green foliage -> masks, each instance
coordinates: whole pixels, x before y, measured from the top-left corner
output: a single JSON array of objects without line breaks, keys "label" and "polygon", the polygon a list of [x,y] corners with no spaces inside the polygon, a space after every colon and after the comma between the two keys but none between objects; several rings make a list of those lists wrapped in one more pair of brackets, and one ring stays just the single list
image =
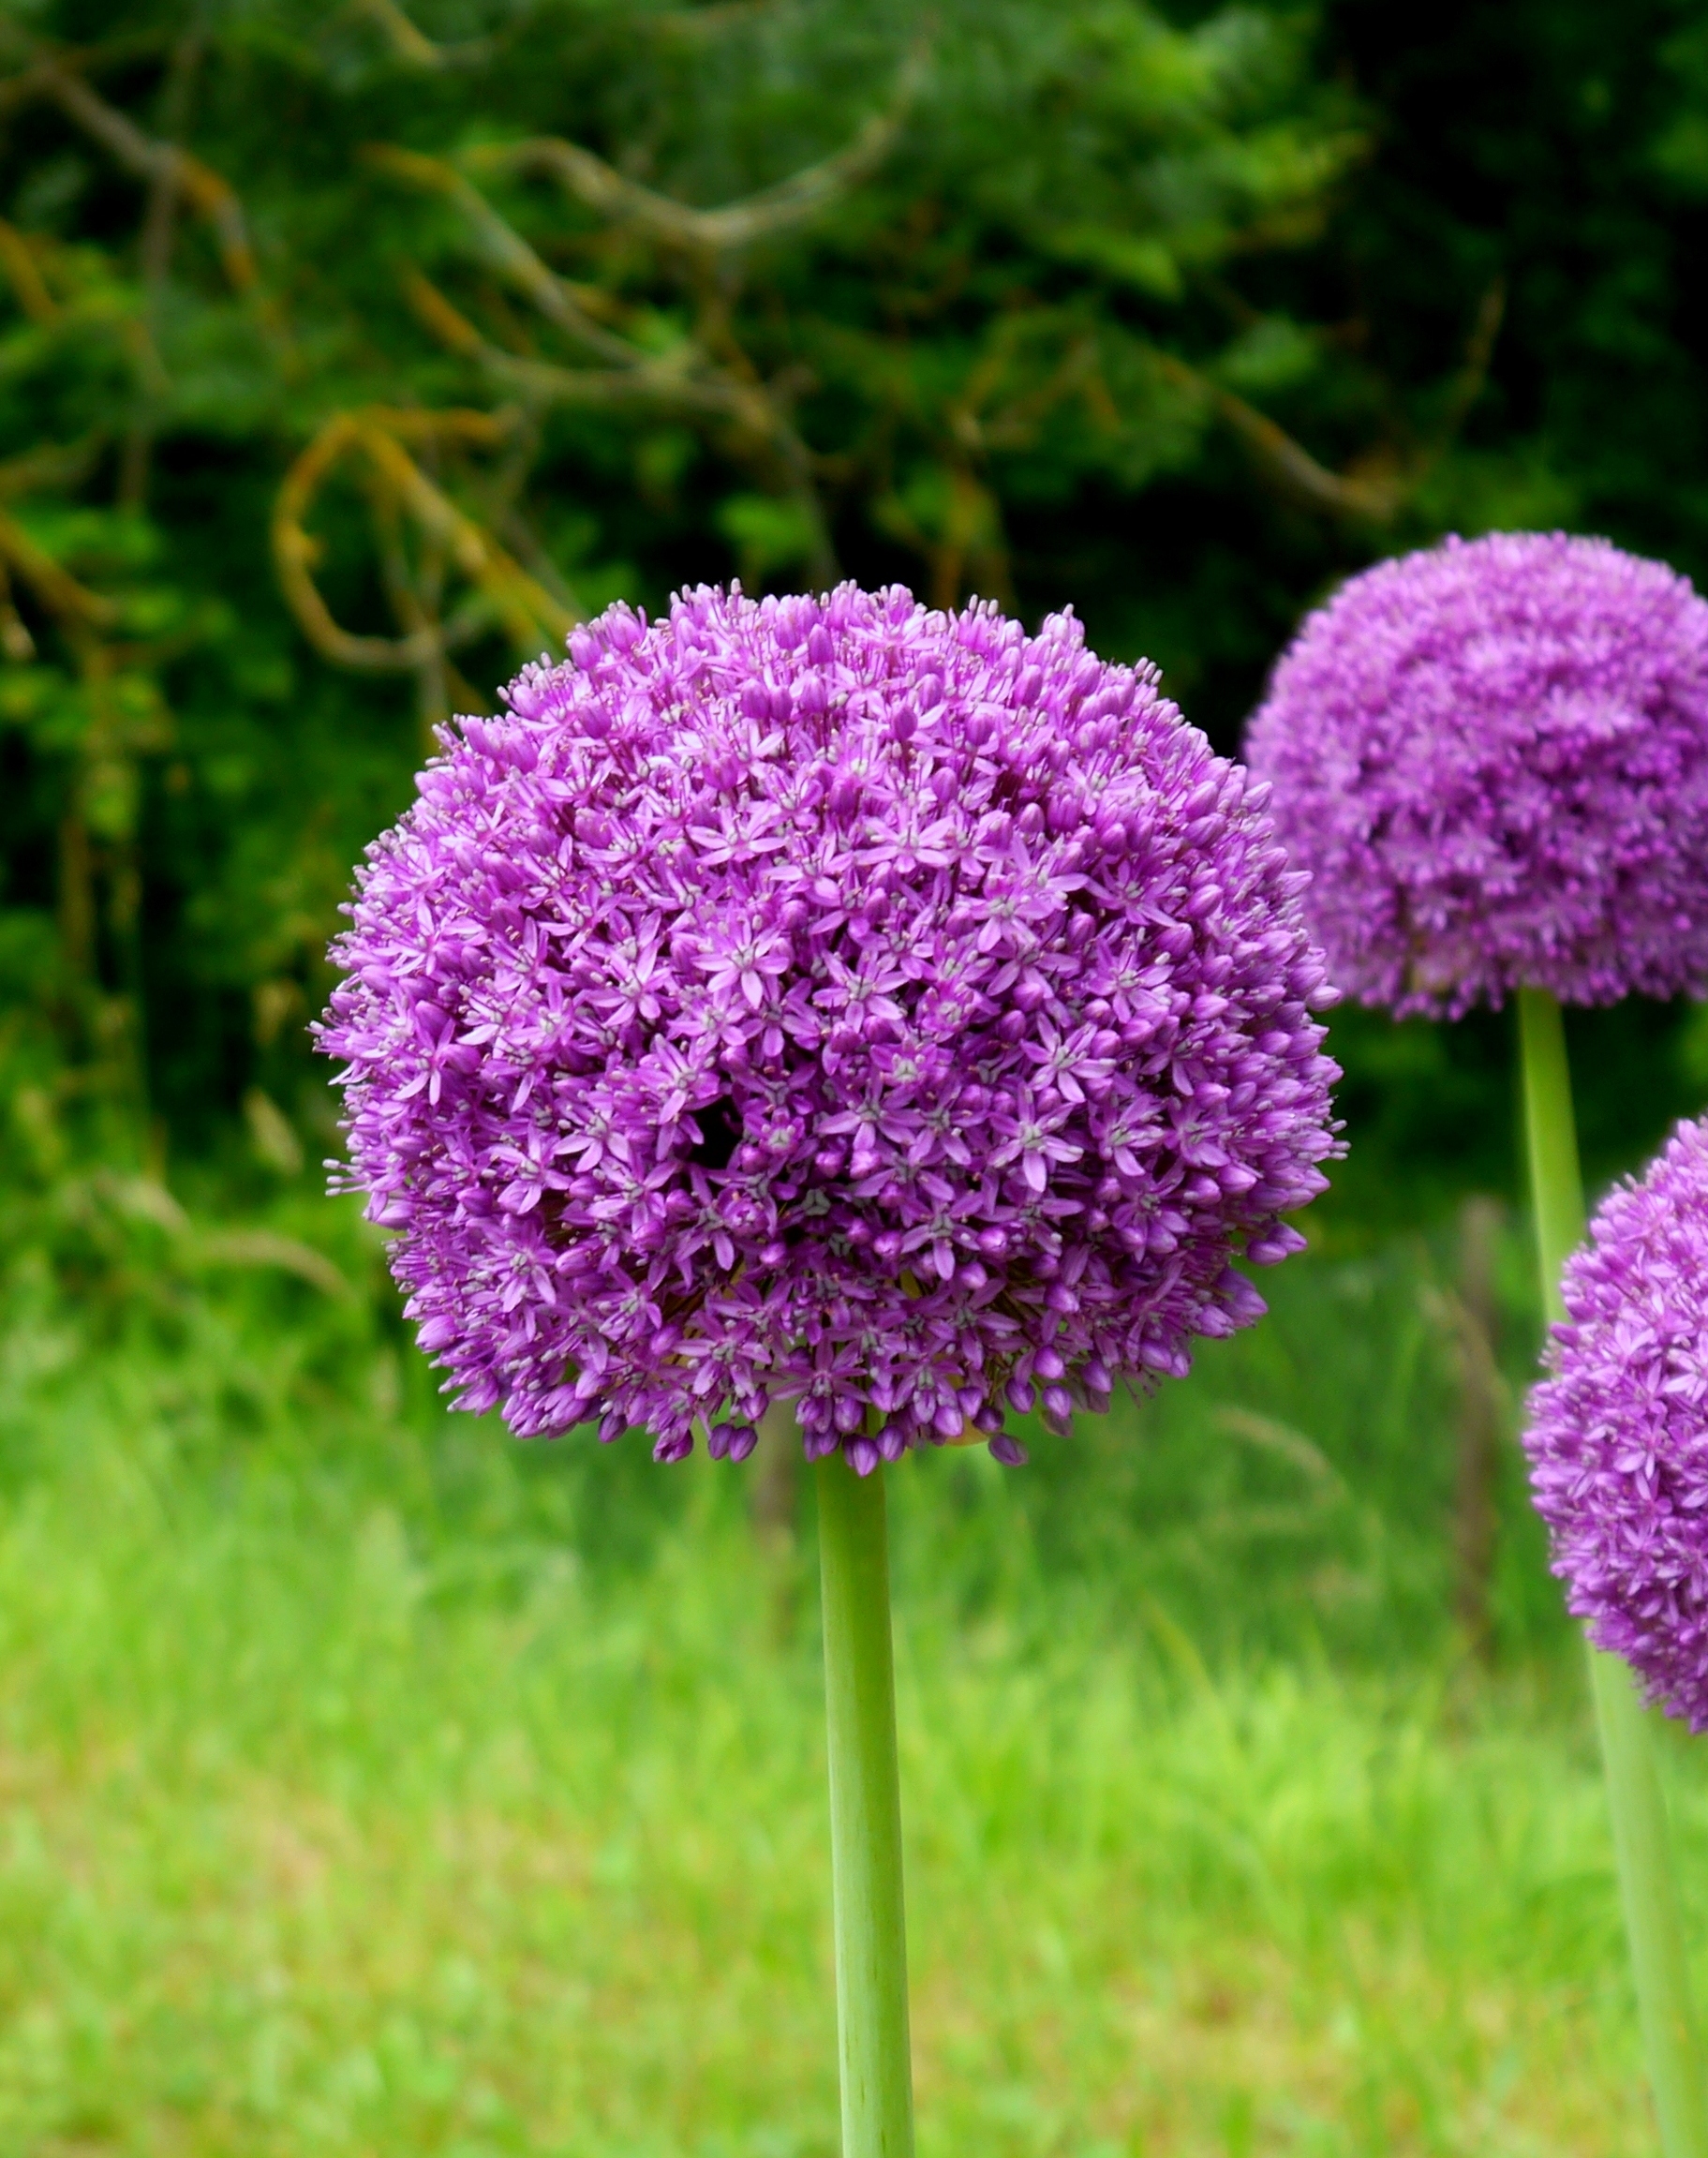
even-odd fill
[{"label": "green foliage", "polygon": [[[304,1031],[327,989],[321,954],[359,848],[402,807],[431,727],[619,592],[656,606],[677,582],[736,573],[753,585],[901,576],[945,604],[978,589],[1031,615],[1071,601],[1106,650],[1154,655],[1190,712],[1228,745],[1299,610],[1340,571],[1448,527],[1563,519],[1708,572],[1699,280],[1702,40],[1676,0],[1626,8],[1454,8],[1421,37],[1367,0],[1306,7],[955,0],[932,11],[836,1],[611,7],[604,0],[446,0],[415,18],[392,1],[102,7],[41,0],[0,19],[0,1059],[36,1103],[11,1149],[156,1176],[166,1157],[228,1158],[247,1102],[324,1153],[332,1121]],[[1506,1060],[1483,1037],[1429,1047],[1352,1019],[1343,1028],[1357,1106],[1348,1213],[1427,1215],[1458,1185],[1508,1174]],[[1700,1094],[1673,1024],[1629,1018],[1588,1072],[1589,1119],[1621,1167]]]},{"label": "green foliage", "polygon": [[21,940],[20,1003],[54,908],[58,962],[34,1023],[63,1053],[67,1088],[189,1128],[256,1080],[293,1117],[310,1113],[295,1041],[324,987],[319,960],[350,858],[399,805],[429,728],[619,589],[655,604],[677,579],[740,572],[756,583],[907,572],[945,603],[973,588],[1015,598],[1007,502],[1064,502],[1097,477],[1126,492],[1196,456],[1210,408],[1209,383],[1159,341],[1190,282],[1233,255],[1298,241],[1356,147],[1339,99],[1313,85],[1300,25],[1238,9],[1181,28],[1141,8],[951,6],[923,33],[908,8],[619,9],[559,0],[415,22],[394,7],[137,9],[117,37],[67,0],[0,30],[0,504],[6,593],[8,915]]}]

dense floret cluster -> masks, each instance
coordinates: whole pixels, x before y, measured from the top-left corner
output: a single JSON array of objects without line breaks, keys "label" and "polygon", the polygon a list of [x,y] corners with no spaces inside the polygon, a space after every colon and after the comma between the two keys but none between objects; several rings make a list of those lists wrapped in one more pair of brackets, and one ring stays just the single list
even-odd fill
[{"label": "dense floret cluster", "polygon": [[1183,1373],[1193,1336],[1225,1334],[1264,1308],[1231,1259],[1275,1262],[1302,1241],[1278,1218],[1323,1187],[1333,1067],[1320,1050],[1325,965],[1302,928],[1298,889],[1254,784],[1157,694],[1155,671],[1100,662],[1067,615],[1030,637],[987,604],[951,615],[847,585],[818,601],[691,591],[653,626],[620,605],[571,637],[572,663],[526,668],[498,720],[464,720],[419,781],[420,800],[368,853],[322,1047],[346,1060],[352,1175],[382,1224],[423,1346],[447,1366],[467,1407],[498,1406],[520,1434],[647,1425],[661,1459],[689,1452],[698,1422],[716,1454],[743,1455],[771,1398],[794,1398],[809,1453],[842,1447],[861,1470],[914,1444],[985,1433],[1004,1459],[1003,1408],[1106,1406],[1118,1374]]},{"label": "dense floret cluster", "polygon": [[1533,1393],[1526,1446],[1537,1504],[1551,1528],[1554,1571],[1567,1583],[1569,1608],[1586,1621],[1596,1644],[1628,1659],[1652,1698],[1699,1731],[1708,1730],[1708,1124],[1684,1124],[1641,1180],[1615,1190],[1597,1212],[1588,1242],[1567,1263],[1562,1287],[1570,1322],[1555,1328],[1548,1357],[1552,1374]]},{"label": "dense floret cluster", "polygon": [[1383,563],[1353,579],[1306,623],[1280,663],[1248,737],[1251,765],[1273,782],[1276,826],[1296,859],[1314,874],[1308,914],[1342,990],[1396,1012],[1455,1016],[1528,984],[1575,1004],[1610,1004],[1633,991],[1663,998],[1708,990],[1708,607],[1682,576],[1598,540],[1515,532],[1460,542]]}]

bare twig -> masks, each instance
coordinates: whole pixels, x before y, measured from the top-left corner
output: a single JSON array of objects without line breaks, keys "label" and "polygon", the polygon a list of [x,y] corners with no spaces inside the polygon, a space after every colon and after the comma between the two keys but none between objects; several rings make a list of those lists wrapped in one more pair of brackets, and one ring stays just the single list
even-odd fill
[{"label": "bare twig", "polygon": [[635,349],[595,320],[583,297],[570,282],[557,276],[468,181],[445,161],[388,144],[371,145],[364,154],[369,163],[409,185],[445,198],[462,214],[484,260],[520,289],[550,321],[596,356],[624,367],[637,364]]},{"label": "bare twig", "polygon": [[75,485],[85,477],[104,445],[100,434],[93,434],[68,445],[43,443],[0,464],[0,501],[13,499],[40,488],[64,488]]},{"label": "bare twig", "polygon": [[1467,342],[1462,365],[1454,379],[1431,454],[1436,458],[1450,445],[1485,387],[1507,304],[1507,282],[1504,275],[1496,275],[1483,293]]},{"label": "bare twig", "polygon": [[1259,464],[1287,491],[1314,508],[1378,526],[1391,522],[1407,495],[1414,494],[1450,446],[1485,385],[1505,311],[1507,292],[1505,277],[1497,275],[1482,294],[1460,366],[1452,379],[1441,419],[1424,448],[1393,454],[1385,471],[1374,457],[1363,471],[1337,473],[1323,466],[1273,421],[1203,373],[1164,351],[1155,353],[1155,363],[1166,379],[1210,403],[1225,424],[1245,443]]},{"label": "bare twig", "polygon": [[[984,451],[1029,446],[1037,426],[1055,408],[1077,392],[1082,393],[1097,370],[1098,355],[1095,337],[1086,335],[1074,338],[1048,377],[987,417],[980,408],[994,388],[1008,356],[1003,350],[992,353],[975,368],[962,397],[950,413],[950,426],[970,447]],[[1023,315],[1011,319],[1023,323]]]},{"label": "bare twig", "polygon": [[394,0],[352,0],[352,12],[366,18],[380,30],[395,57],[407,65],[425,70],[444,72],[483,65],[496,49],[493,38],[468,39],[453,44],[441,44],[427,37]]},{"label": "bare twig", "polygon": [[4,560],[0,560],[0,651],[13,663],[26,662],[36,655],[36,644],[28,629],[18,613],[12,595],[10,581]]},{"label": "bare twig", "polygon": [[1339,474],[1323,466],[1281,427],[1244,400],[1172,354],[1158,350],[1153,360],[1163,378],[1207,402],[1275,481],[1312,507],[1373,524],[1390,522],[1400,507],[1401,490],[1389,480]]},{"label": "bare twig", "polygon": [[613,338],[627,364],[599,368],[572,367],[520,356],[494,344],[419,273],[410,273],[405,289],[425,324],[452,350],[471,360],[527,406],[535,409],[557,404],[596,409],[646,405],[692,417],[725,422],[770,454],[774,478],[801,508],[810,537],[809,567],[814,579],[825,586],[835,581],[837,570],[813,475],[811,454],[765,384],[716,366],[697,346],[687,344],[663,361]]},{"label": "bare twig", "polygon": [[[370,469],[368,492],[383,584],[397,622],[406,633],[432,633],[432,647],[416,670],[419,713],[423,739],[431,744],[438,727],[449,717],[447,669],[450,665],[440,621],[446,564],[442,534],[428,531],[422,536],[420,568],[412,567],[405,540],[402,504],[394,488],[379,469]],[[429,439],[422,447],[430,457],[435,445]]]},{"label": "bare twig", "polygon": [[578,619],[585,618],[587,611],[572,585],[568,582],[519,510],[512,507],[499,518],[498,528],[518,560],[536,581],[556,599],[565,614]]},{"label": "bare twig", "polygon": [[0,264],[25,316],[40,326],[55,322],[63,312],[48,288],[26,239],[11,224],[0,219]]},{"label": "bare twig", "polygon": [[[533,405],[649,403],[689,414],[727,420],[768,453],[783,493],[797,504],[808,535],[810,573],[824,584],[838,573],[809,452],[789,418],[777,386],[765,384],[737,349],[715,362],[700,341],[685,339],[667,356],[643,351],[595,319],[604,298],[557,276],[463,174],[441,161],[385,144],[369,150],[369,159],[396,177],[451,201],[467,218],[483,258],[602,366],[572,369],[510,353],[492,344],[419,274],[409,279],[410,297],[436,335]],[[481,170],[548,170],[580,199],[607,216],[629,219],[660,239],[708,257],[804,221],[875,168],[892,145],[924,67],[924,48],[916,47],[904,64],[889,112],[872,118],[845,150],[755,197],[720,211],[699,212],[631,182],[580,146],[552,138],[469,156]]]},{"label": "bare twig", "polygon": [[152,138],[89,87],[81,76],[50,61],[34,68],[28,80],[136,177],[155,183],[169,177],[171,187],[213,228],[227,278],[234,290],[245,293],[256,285],[257,274],[241,206],[233,190],[220,174],[177,144]]},{"label": "bare twig", "polygon": [[111,623],[117,616],[111,602],[85,588],[48,556],[15,519],[0,512],[0,557],[13,576],[30,588],[39,603],[67,629],[84,631]]},{"label": "bare twig", "polygon": [[485,145],[465,154],[464,164],[480,172],[540,173],[555,179],[571,196],[603,217],[634,225],[662,242],[709,255],[734,250],[806,223],[873,173],[890,154],[924,76],[925,52],[916,46],[904,63],[888,110],[869,116],[850,143],[837,153],[750,197],[719,209],[697,210],[627,178],[590,151],[561,138],[540,138],[510,145]]},{"label": "bare twig", "polygon": [[406,281],[406,293],[423,321],[450,350],[474,362],[532,407],[568,404],[598,408],[624,404],[655,404],[688,413],[743,420],[761,432],[769,432],[769,416],[743,398],[735,385],[690,372],[674,361],[661,361],[616,339],[625,364],[605,369],[577,368],[521,356],[493,343],[423,276],[412,271]]},{"label": "bare twig", "polygon": [[1007,607],[1013,597],[1000,507],[993,493],[959,458],[939,469],[946,484],[943,511],[935,529],[926,528],[891,486],[873,502],[874,520],[899,542],[914,550],[928,566],[930,604],[946,611],[958,604],[970,588]]},{"label": "bare twig", "polygon": [[[372,408],[333,415],[289,469],[275,503],[272,532],[275,566],[287,602],[314,647],[340,666],[362,671],[417,672],[438,663],[444,653],[495,621],[502,624],[519,651],[532,654],[544,642],[560,642],[578,618],[519,565],[493,537],[454,505],[411,456],[405,444],[442,442],[486,448],[503,443],[514,416],[473,411],[427,412]],[[406,513],[475,588],[476,601],[444,624],[419,612],[402,638],[360,635],[337,624],[310,573],[319,550],[304,523],[324,482],[342,460],[353,454],[365,461],[370,485],[399,513]],[[419,604],[413,590],[401,611],[407,618]],[[394,566],[394,588],[409,588]]]},{"label": "bare twig", "polygon": [[[156,417],[168,383],[157,351],[166,284],[170,269],[180,193],[180,164],[176,158],[161,158],[150,181],[140,249],[143,290],[143,324],[155,366],[143,375],[148,392],[126,439],[120,462],[118,499],[125,508],[139,508],[145,499]],[[187,121],[190,93],[204,45],[204,26],[201,12],[173,48],[159,114],[168,141],[183,135]]]}]

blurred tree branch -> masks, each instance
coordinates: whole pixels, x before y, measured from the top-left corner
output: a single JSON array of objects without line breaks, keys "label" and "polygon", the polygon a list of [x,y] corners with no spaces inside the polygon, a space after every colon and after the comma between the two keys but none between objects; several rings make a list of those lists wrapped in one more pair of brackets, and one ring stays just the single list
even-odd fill
[{"label": "blurred tree branch", "polygon": [[491,37],[468,39],[447,45],[428,38],[394,0],[352,0],[351,12],[370,21],[379,29],[394,55],[410,67],[438,72],[479,67],[490,60],[496,49],[496,40]]},{"label": "blurred tree branch", "polygon": [[40,326],[56,322],[62,310],[47,286],[28,241],[16,228],[0,218],[0,269],[4,271],[22,309],[31,321]]},{"label": "blurred tree branch", "polygon": [[223,270],[234,291],[246,292],[257,284],[257,271],[241,203],[228,182],[199,158],[173,143],[148,137],[130,118],[98,96],[78,73],[53,59],[42,60],[6,86],[13,98],[32,94],[50,99],[135,177],[169,188],[206,220],[215,234]]},{"label": "blurred tree branch", "polygon": [[[410,454],[405,444],[491,447],[502,443],[515,427],[516,414],[470,411],[416,411],[373,408],[332,416],[290,467],[276,499],[272,528],[274,558],[286,601],[313,647],[334,664],[358,671],[416,673],[439,667],[446,655],[496,623],[501,625],[520,657],[561,641],[579,617],[528,574],[489,533],[454,505]],[[312,570],[320,551],[304,520],[334,469],[352,456],[367,467],[385,580],[405,634],[397,639],[358,634],[339,626],[314,581]],[[475,591],[447,620],[438,615],[438,555],[454,564]],[[424,578],[408,571],[398,519],[412,518],[430,552]]]},{"label": "blurred tree branch", "polygon": [[1391,524],[1449,449],[1484,388],[1506,308],[1507,280],[1498,275],[1486,289],[1478,304],[1460,365],[1449,381],[1440,418],[1426,439],[1405,450],[1370,452],[1345,473],[1329,470],[1274,422],[1207,373],[1159,349],[1154,364],[1165,378],[1209,405],[1282,490],[1323,513],[1380,528]]},{"label": "blurred tree branch", "polygon": [[483,145],[465,153],[463,162],[476,171],[502,174],[543,174],[556,180],[571,197],[604,218],[632,226],[669,246],[709,256],[733,252],[809,223],[876,172],[889,156],[919,92],[928,56],[928,45],[920,40],[904,60],[887,110],[869,116],[851,143],[830,156],[745,200],[713,210],[697,210],[627,178],[592,153],[562,138],[538,138],[517,143]]}]

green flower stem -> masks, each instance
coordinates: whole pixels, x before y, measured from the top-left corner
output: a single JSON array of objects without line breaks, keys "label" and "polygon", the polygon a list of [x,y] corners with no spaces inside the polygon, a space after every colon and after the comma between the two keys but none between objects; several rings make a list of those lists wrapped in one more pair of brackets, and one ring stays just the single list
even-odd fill
[{"label": "green flower stem", "polygon": [[843,2158],[913,2158],[913,2107],[884,1477],[882,1466],[862,1479],[838,1451],[821,1461],[817,1470],[830,1789]]},{"label": "green flower stem", "polygon": [[[1621,1892],[1638,1996],[1640,2018],[1666,2158],[1708,2158],[1708,2126],[1664,1802],[1656,1772],[1648,1716],[1624,1659],[1590,1647],[1589,1658]],[[1519,1006],[1529,1161],[1545,1317],[1550,1323],[1566,1318],[1561,1276],[1567,1257],[1583,1237],[1584,1206],[1562,1016],[1557,1002],[1546,990],[1521,990]]]}]

